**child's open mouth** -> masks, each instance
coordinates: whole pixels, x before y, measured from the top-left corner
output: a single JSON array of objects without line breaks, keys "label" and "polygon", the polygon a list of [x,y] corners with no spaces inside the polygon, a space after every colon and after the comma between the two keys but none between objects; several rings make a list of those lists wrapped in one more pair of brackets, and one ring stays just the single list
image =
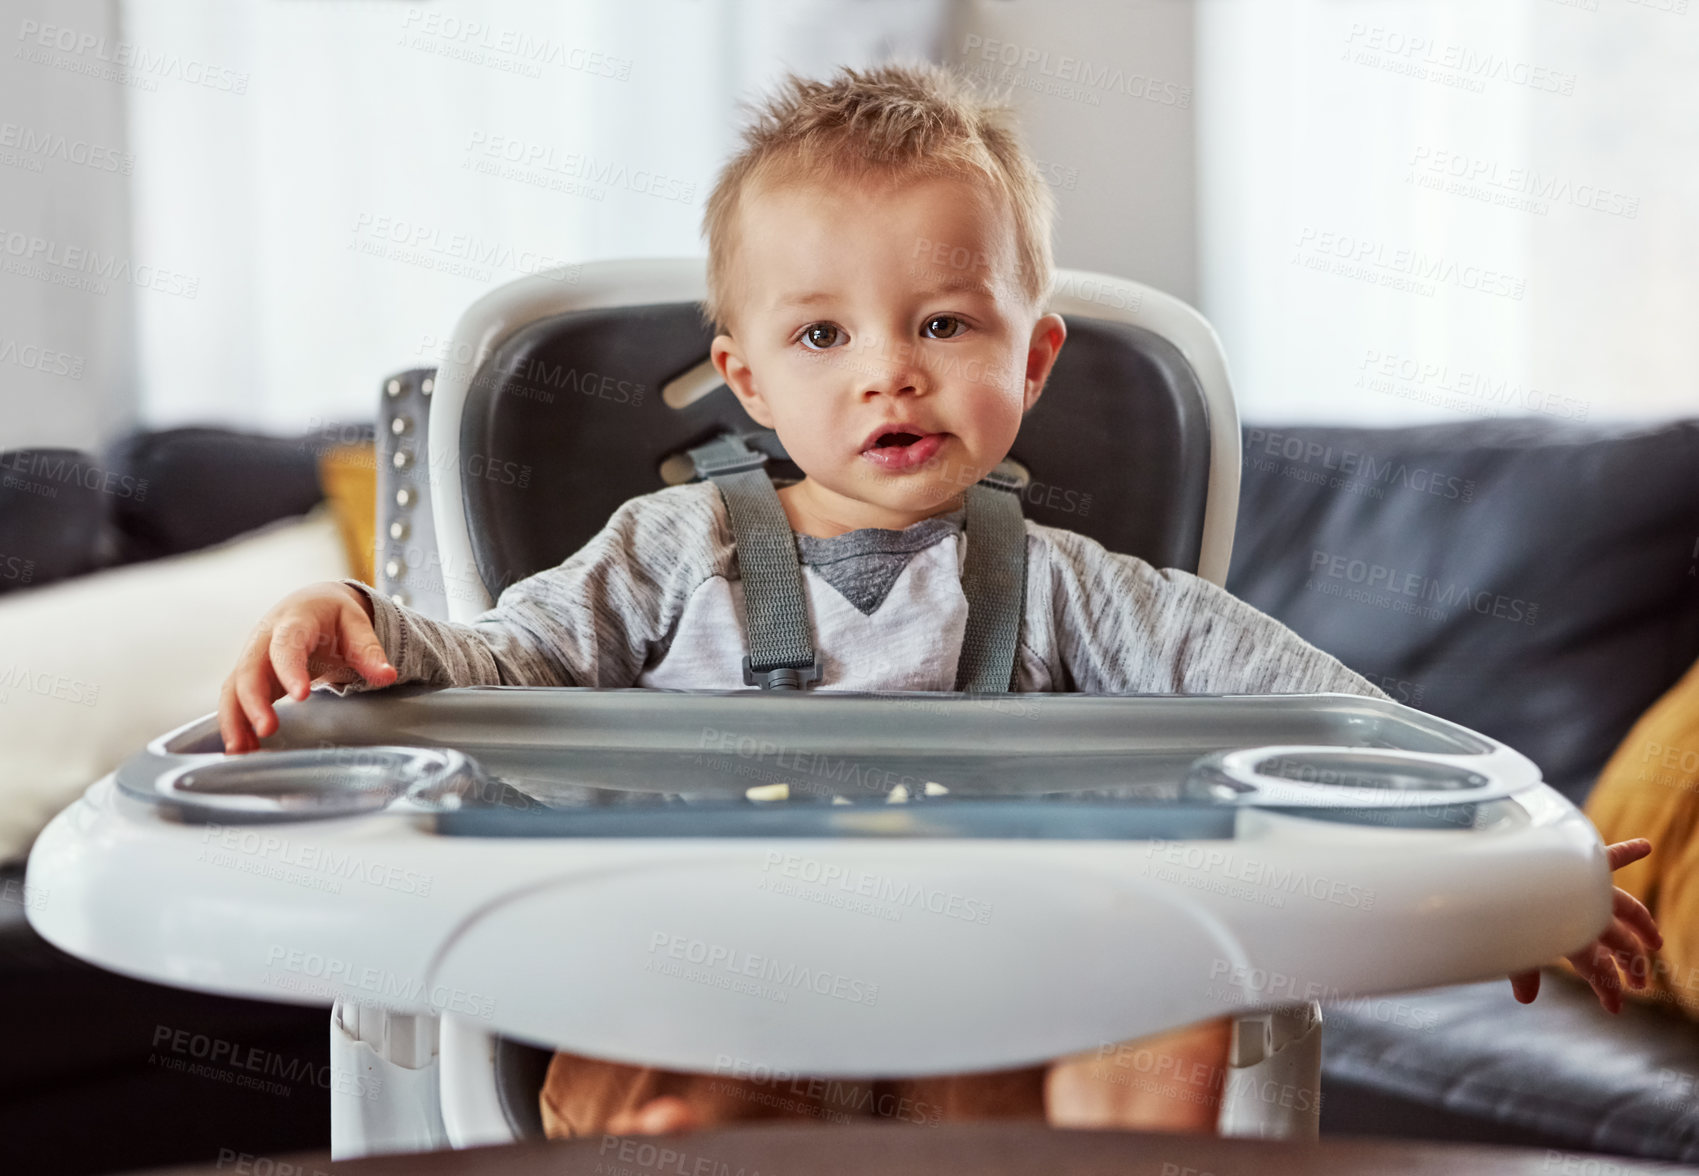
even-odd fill
[{"label": "child's open mouth", "polygon": [[861,455],[886,472],[903,472],[923,465],[938,453],[947,434],[938,433],[922,434],[898,431],[883,433]]}]

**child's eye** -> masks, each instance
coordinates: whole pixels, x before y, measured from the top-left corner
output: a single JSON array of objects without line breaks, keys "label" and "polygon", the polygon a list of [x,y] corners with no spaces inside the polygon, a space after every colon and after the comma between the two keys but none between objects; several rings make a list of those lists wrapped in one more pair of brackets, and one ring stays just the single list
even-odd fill
[{"label": "child's eye", "polygon": [[844,334],[841,329],[830,323],[815,323],[805,328],[800,339],[810,350],[821,350],[830,349]]},{"label": "child's eye", "polygon": [[[961,333],[965,328],[965,324],[958,317],[949,315],[940,315],[929,319],[926,324],[926,330],[931,331],[938,323],[948,324],[943,329],[945,333],[932,335],[935,338],[952,338]],[[948,325],[953,323],[953,329]]]}]

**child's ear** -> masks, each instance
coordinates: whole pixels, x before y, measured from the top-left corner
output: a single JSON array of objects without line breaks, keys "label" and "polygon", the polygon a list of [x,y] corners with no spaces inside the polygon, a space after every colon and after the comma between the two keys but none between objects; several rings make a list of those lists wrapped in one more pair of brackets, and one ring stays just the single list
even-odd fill
[{"label": "child's ear", "polygon": [[734,338],[729,335],[717,335],[711,345],[711,361],[749,416],[765,428],[774,428],[773,419],[755,383],[752,370],[745,361]]},{"label": "child's ear", "polygon": [[1040,317],[1034,325],[1030,339],[1027,360],[1024,414],[1032,409],[1042,392],[1067,335],[1065,322],[1059,314],[1049,313]]}]

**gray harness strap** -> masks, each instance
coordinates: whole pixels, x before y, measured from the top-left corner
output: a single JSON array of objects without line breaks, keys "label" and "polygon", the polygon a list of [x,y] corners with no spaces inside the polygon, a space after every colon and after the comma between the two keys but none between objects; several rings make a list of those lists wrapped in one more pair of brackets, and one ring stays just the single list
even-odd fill
[{"label": "gray harness strap", "polygon": [[967,543],[961,584],[969,606],[955,686],[956,691],[978,693],[1005,693],[1013,690],[1013,675],[1020,624],[1023,616],[1026,573],[1026,536],[1016,477],[1003,464],[965,492]]},{"label": "gray harness strap", "polygon": [[781,503],[765,469],[766,454],[750,449],[738,435],[728,434],[688,452],[699,475],[713,481],[724,498],[734,536],[744,592],[744,613],[751,651],[742,662],[744,683],[770,689],[797,689],[821,678],[821,666],[808,629],[804,592],[794,537]]},{"label": "gray harness strap", "polygon": [[[751,448],[742,437],[730,433],[688,451],[699,477],[713,481],[725,500],[738,554],[750,651],[743,661],[743,682],[767,689],[798,689],[821,679],[821,665],[810,636],[795,538],[765,467],[767,454]],[[1003,693],[1011,690],[1017,639],[1024,606],[1026,544],[1016,476],[1003,465],[965,493],[968,544],[961,583],[969,607],[955,690],[977,693]]]}]

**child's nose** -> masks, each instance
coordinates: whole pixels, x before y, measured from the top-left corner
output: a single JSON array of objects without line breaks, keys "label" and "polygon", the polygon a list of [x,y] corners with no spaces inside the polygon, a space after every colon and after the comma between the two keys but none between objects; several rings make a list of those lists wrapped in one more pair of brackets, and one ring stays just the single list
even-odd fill
[{"label": "child's nose", "polygon": [[916,394],[929,387],[927,373],[918,361],[912,345],[904,344],[880,350],[861,362],[858,374],[864,394],[888,393],[893,395]]}]

